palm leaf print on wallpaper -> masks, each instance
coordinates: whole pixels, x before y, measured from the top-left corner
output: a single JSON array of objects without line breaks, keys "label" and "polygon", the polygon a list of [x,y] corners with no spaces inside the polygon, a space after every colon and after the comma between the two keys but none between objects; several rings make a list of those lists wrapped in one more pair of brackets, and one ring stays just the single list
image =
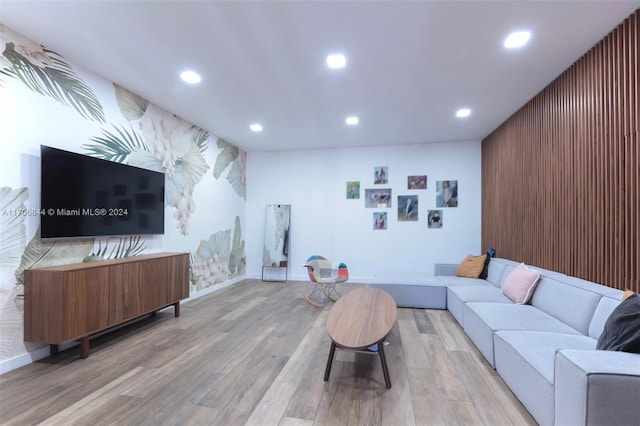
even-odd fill
[{"label": "palm leaf print on wallpaper", "polygon": [[191,267],[191,290],[196,291],[224,281],[244,274],[246,261],[244,254],[244,247],[245,243],[241,238],[240,219],[236,216],[233,240],[231,238],[231,230],[220,231],[210,236],[208,240],[202,240],[195,253],[192,253],[190,261]]},{"label": "palm leaf print on wallpaper", "polygon": [[[16,269],[20,263],[21,256],[26,243],[26,237],[25,214],[0,214],[0,330],[2,330],[2,339],[0,339],[0,360],[10,358],[13,354],[23,351],[25,347],[22,341],[23,321],[23,292],[22,287],[16,280],[14,274]],[[24,188],[13,189],[9,187],[0,187],[0,212],[15,212],[22,211],[28,198],[28,189]]]},{"label": "palm leaf print on wallpaper", "polygon": [[223,150],[218,156],[214,167],[213,174],[216,179],[218,179],[226,168],[231,164],[231,168],[227,176],[227,179],[232,186],[234,190],[242,199],[246,199],[246,189],[245,168],[246,156],[245,152],[230,144],[222,139],[217,139],[217,146]]},{"label": "palm leaf print on wallpaper", "polygon": [[162,172],[166,174],[165,204],[175,209],[173,216],[177,221],[176,225],[181,235],[187,235],[190,216],[194,213],[193,188],[202,178],[209,167],[204,158],[203,152],[207,149],[209,133],[159,108],[120,86],[114,85],[118,105],[123,115],[132,125],[128,128],[116,128],[112,131],[103,130],[103,136],[91,138],[93,144],[87,144],[83,146],[91,155],[106,159]]},{"label": "palm leaf print on wallpaper", "polygon": [[105,118],[102,106],[93,91],[75,74],[70,66],[56,53],[34,42],[23,37],[4,26],[0,24],[0,68],[0,74],[9,77],[19,79],[31,90],[39,94],[51,97],[61,103],[74,109],[84,118],[99,122],[104,122]]}]

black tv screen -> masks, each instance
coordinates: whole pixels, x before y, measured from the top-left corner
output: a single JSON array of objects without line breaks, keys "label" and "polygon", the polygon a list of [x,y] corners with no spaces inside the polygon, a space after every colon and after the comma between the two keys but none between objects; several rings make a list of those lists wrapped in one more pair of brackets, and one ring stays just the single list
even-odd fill
[{"label": "black tv screen", "polygon": [[159,234],[164,234],[164,203],[165,177],[163,173],[92,157],[41,145],[41,221],[40,238],[51,239],[111,236]]}]

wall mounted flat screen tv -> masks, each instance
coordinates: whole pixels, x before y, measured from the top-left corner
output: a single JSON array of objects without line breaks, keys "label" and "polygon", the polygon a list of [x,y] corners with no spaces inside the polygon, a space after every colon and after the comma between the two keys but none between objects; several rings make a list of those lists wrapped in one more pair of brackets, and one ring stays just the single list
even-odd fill
[{"label": "wall mounted flat screen tv", "polygon": [[40,216],[41,220],[40,237],[44,239],[54,239],[111,236],[164,234],[164,209],[165,175],[162,173],[41,145],[41,205]]}]

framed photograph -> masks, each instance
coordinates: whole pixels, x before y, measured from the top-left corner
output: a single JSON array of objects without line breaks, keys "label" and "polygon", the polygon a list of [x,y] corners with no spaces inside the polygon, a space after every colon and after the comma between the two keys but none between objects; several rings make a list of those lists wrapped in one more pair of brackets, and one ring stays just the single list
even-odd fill
[{"label": "framed photograph", "polygon": [[386,230],[387,228],[387,213],[385,212],[374,212],[373,215],[373,229],[376,230]]},{"label": "framed photograph", "polygon": [[382,166],[380,167],[374,167],[374,184],[387,184],[388,182],[388,167],[386,166]]},{"label": "framed photograph", "polygon": [[436,181],[436,207],[458,207],[458,180],[445,180],[443,181]]},{"label": "framed photograph", "polygon": [[365,208],[387,208],[391,207],[392,201],[391,203],[392,190],[388,188],[384,189],[365,189]]},{"label": "framed photograph", "polygon": [[346,186],[346,198],[349,199],[359,199],[360,197],[360,182],[358,181],[347,181]]},{"label": "framed photograph", "polygon": [[426,189],[427,187],[427,175],[417,175],[415,176],[408,176],[407,179],[407,189]]},{"label": "framed photograph", "polygon": [[402,196],[398,196],[398,221],[418,221],[418,195],[404,195]]},{"label": "framed photograph", "polygon": [[432,229],[441,228],[443,227],[443,211],[441,210],[428,210],[428,228]]}]

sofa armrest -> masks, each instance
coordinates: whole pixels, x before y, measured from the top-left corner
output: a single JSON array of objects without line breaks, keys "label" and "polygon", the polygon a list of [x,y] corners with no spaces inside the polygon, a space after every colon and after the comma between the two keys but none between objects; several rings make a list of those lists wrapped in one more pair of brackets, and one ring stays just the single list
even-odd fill
[{"label": "sofa armrest", "polygon": [[455,276],[457,268],[458,268],[459,264],[434,263],[434,275],[438,276],[440,275]]},{"label": "sofa armrest", "polygon": [[555,425],[640,425],[640,410],[638,410],[638,395],[640,395],[640,354],[612,351],[564,349],[556,352],[554,377]]}]

